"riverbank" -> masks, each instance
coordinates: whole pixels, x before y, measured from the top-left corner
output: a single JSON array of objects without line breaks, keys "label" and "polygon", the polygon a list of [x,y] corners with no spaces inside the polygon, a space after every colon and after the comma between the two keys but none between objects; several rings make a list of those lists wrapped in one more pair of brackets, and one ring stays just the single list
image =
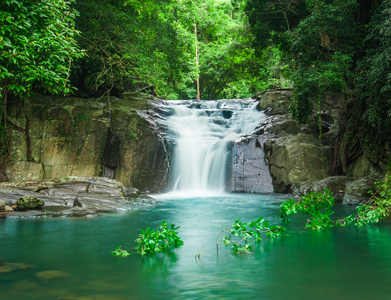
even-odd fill
[{"label": "riverbank", "polygon": [[[127,211],[141,206],[150,205],[157,205],[158,201],[146,195],[141,194],[137,189],[131,188],[127,188],[121,183],[115,180],[101,177],[68,177],[63,179],[41,180],[27,181],[7,183],[0,183],[0,197],[5,203],[5,208],[0,217],[17,217],[21,218],[28,217],[93,217],[103,213],[111,213]],[[45,204],[35,207],[20,207],[19,199],[28,196],[41,200]]]}]

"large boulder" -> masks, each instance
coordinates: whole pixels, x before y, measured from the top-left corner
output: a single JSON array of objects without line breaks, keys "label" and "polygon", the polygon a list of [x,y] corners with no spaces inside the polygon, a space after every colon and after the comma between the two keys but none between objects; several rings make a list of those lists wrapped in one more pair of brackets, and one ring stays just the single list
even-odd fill
[{"label": "large boulder", "polygon": [[322,147],[315,136],[302,134],[297,135],[291,135],[274,139],[270,139],[265,142],[266,157],[268,158],[271,174],[273,178],[274,187],[276,192],[288,192],[293,185],[301,181],[309,181],[318,180],[331,175],[331,161],[332,151],[331,147]]},{"label": "large boulder", "polygon": [[120,162],[114,173],[114,178],[128,187],[134,187],[143,192],[156,192],[164,190],[167,186],[168,174],[168,154],[162,138],[160,138],[153,120],[149,119],[147,114],[142,114],[141,112],[127,109],[123,106],[113,107],[113,123],[112,125],[113,135],[118,137],[119,141],[118,149]]},{"label": "large boulder", "polygon": [[292,191],[295,195],[300,196],[304,195],[307,193],[312,192],[319,193],[323,193],[325,189],[329,190],[332,192],[336,202],[342,202],[344,197],[346,188],[348,184],[354,180],[353,178],[345,176],[332,176],[316,181],[303,181],[298,183],[294,185]]},{"label": "large boulder", "polygon": [[379,174],[373,174],[366,177],[360,178],[347,184],[344,195],[342,203],[349,205],[356,205],[360,204],[365,203],[370,199],[371,195],[371,191],[374,192],[376,187],[376,182],[382,178]]},{"label": "large boulder", "polygon": [[371,174],[378,172],[378,170],[373,163],[370,162],[368,158],[364,155],[362,155],[359,157],[348,166],[348,175],[357,178],[370,175]]},{"label": "large boulder", "polygon": [[258,93],[255,97],[255,99],[259,100],[258,109],[261,110],[267,110],[268,115],[272,115],[287,114],[289,111],[289,101],[291,97],[291,92],[288,88],[287,90],[282,89],[273,90],[265,91]]},{"label": "large boulder", "polygon": [[264,156],[264,151],[262,147],[263,141],[261,137],[257,136],[250,136],[235,142],[232,151],[232,177],[229,183],[229,190],[236,192],[265,193],[272,193],[274,190],[271,177],[267,163]]}]

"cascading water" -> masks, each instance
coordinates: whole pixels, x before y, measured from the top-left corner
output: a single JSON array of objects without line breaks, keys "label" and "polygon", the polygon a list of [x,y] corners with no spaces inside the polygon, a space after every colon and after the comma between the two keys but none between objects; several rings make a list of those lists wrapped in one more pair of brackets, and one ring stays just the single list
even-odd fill
[{"label": "cascading water", "polygon": [[265,115],[256,109],[256,103],[248,100],[189,101],[166,101],[166,105],[170,108],[171,113],[164,122],[168,130],[169,139],[175,144],[172,159],[172,192],[199,194],[224,191],[227,183],[231,152],[233,143],[244,135],[252,133],[265,119]]}]

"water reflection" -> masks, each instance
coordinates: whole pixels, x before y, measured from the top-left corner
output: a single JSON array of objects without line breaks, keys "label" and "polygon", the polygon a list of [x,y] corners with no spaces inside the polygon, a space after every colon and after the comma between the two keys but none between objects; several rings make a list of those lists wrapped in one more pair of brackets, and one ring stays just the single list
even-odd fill
[{"label": "water reflection", "polygon": [[[236,218],[247,222],[261,216],[278,225],[278,209],[283,197],[267,195],[245,195],[235,194],[210,198],[164,199],[160,205],[152,209],[145,209],[121,215],[85,220],[48,219],[20,220],[0,220],[0,257],[7,261],[28,263],[36,267],[8,273],[0,274],[1,295],[2,299],[204,299],[387,299],[391,289],[391,229],[388,222],[369,226],[336,228],[316,231],[303,230],[304,218],[299,216],[290,223],[286,236],[272,240],[266,239],[257,244],[252,255],[234,255],[228,247],[221,247],[218,256],[216,250],[216,236],[223,229],[232,224]],[[149,226],[155,229],[163,220],[180,225],[179,234],[184,241],[184,245],[167,253],[144,257],[132,256],[124,258],[110,257],[110,251],[121,244],[127,249],[136,247],[134,241],[141,230]],[[70,275],[62,278],[39,279],[37,273],[49,270],[59,271]],[[205,244],[204,252],[200,259],[194,258]]]}]

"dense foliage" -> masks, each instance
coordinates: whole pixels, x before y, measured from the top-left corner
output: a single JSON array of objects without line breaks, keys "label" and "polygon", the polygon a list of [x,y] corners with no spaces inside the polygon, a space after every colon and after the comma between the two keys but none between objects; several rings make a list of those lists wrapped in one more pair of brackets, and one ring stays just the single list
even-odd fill
[{"label": "dense foliage", "polygon": [[77,27],[82,33],[79,42],[89,55],[78,62],[74,70],[73,82],[82,90],[90,94],[93,91],[115,94],[130,88],[136,89],[152,82],[158,95],[168,98],[197,98],[197,81],[201,99],[212,99],[231,96],[250,96],[258,89],[258,83],[250,76],[253,67],[256,63],[251,46],[252,39],[243,9],[243,1],[216,0],[180,1],[170,0],[148,1],[131,0],[117,1],[97,0],[79,0],[75,7],[81,16],[77,19]]},{"label": "dense foliage", "polygon": [[72,63],[75,59],[83,56],[82,52],[77,46],[75,38],[80,34],[74,27],[75,12],[70,7],[70,2],[65,0],[50,0],[29,1],[7,0],[0,3],[0,26],[1,30],[0,41],[0,84],[1,96],[5,105],[8,93],[11,92],[17,95],[22,95],[31,91],[40,91],[55,94],[67,94],[71,91],[69,79]]},{"label": "dense foliage", "polygon": [[[338,134],[335,139],[334,166],[335,173],[346,173],[349,163],[364,153],[370,161],[382,167],[390,156],[391,132],[391,83],[390,40],[391,0],[376,1],[370,0],[186,0],[76,0],[5,0],[0,3],[0,87],[3,104],[2,119],[6,120],[5,109],[8,94],[20,96],[33,91],[56,94],[66,94],[72,91],[70,81],[81,96],[120,95],[123,91],[143,89],[169,99],[249,97],[261,90],[272,88],[292,88],[293,94],[290,110],[298,122],[305,123],[314,110],[322,111],[326,92],[334,91],[344,94]],[[1,134],[2,145],[9,143],[8,134]]]},{"label": "dense foliage", "polygon": [[[338,135],[335,140],[334,165],[334,172],[345,174],[349,163],[364,153],[370,161],[383,168],[391,155],[389,149],[391,142],[390,121],[391,111],[390,92],[391,88],[390,75],[391,70],[390,55],[390,40],[391,0],[380,1],[332,0],[328,1],[314,0],[247,0],[246,13],[249,18],[251,29],[255,37],[254,46],[260,60],[273,67],[280,75],[266,73],[270,83],[278,87],[290,82],[293,92],[290,110],[299,123],[305,123],[314,109],[321,112],[326,92],[338,92],[344,95]],[[278,51],[278,60],[267,61],[270,50]],[[275,81],[270,81],[271,76]]]}]

